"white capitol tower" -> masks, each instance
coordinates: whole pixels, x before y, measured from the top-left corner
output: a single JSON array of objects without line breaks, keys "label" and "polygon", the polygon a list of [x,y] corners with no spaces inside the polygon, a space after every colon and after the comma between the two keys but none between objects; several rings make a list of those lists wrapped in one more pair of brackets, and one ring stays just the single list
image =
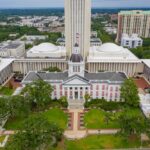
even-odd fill
[{"label": "white capitol tower", "polygon": [[66,43],[66,47],[69,57],[73,51],[73,48],[76,42],[79,46],[80,48],[80,54],[85,58],[88,54],[90,48],[90,44],[91,26],[91,0],[65,0],[65,31]]}]

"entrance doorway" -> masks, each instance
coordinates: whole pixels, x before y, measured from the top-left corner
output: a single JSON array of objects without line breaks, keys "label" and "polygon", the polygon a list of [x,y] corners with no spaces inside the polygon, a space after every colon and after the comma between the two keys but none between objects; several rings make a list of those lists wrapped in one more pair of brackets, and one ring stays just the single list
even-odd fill
[{"label": "entrance doorway", "polygon": [[78,99],[78,92],[75,92],[75,99]]}]

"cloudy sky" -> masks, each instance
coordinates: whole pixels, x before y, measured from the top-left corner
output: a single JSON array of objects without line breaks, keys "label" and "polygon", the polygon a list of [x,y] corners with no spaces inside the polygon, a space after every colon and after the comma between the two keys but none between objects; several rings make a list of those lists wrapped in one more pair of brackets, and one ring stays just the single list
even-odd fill
[{"label": "cloudy sky", "polygon": [[[64,5],[64,0],[0,0],[0,8],[16,8],[20,7],[18,8],[25,7],[63,7]],[[92,6],[95,7],[150,7],[150,0],[92,0]]]}]

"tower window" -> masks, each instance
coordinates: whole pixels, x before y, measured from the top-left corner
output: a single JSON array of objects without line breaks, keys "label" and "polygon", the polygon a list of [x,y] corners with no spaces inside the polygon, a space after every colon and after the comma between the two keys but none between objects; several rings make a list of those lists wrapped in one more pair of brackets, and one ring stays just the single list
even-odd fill
[{"label": "tower window", "polygon": [[73,66],[73,72],[80,72],[80,66]]}]

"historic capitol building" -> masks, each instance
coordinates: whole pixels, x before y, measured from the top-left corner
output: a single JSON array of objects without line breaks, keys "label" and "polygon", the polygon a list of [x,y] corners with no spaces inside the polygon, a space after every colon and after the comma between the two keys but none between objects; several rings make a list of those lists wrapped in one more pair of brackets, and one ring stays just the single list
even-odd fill
[{"label": "historic capitol building", "polygon": [[[49,43],[43,43],[39,45],[32,48],[27,52],[25,57],[15,58],[10,61],[2,59],[0,63],[6,61],[8,62],[6,67],[0,70],[0,72],[4,72],[3,79],[0,84],[2,84],[7,80],[11,73],[16,72],[22,73],[25,77],[21,84],[25,85],[37,79],[42,79],[48,82],[54,86],[54,90],[52,96],[54,99],[58,99],[64,95],[70,100],[83,100],[86,93],[90,94],[92,98],[104,98],[108,100],[116,101],[120,101],[120,87],[126,78],[130,76],[130,77],[143,72],[144,66],[141,59],[139,59],[127,49],[112,43],[105,43],[101,45],[92,45],[92,47],[90,43],[91,31],[91,4],[90,0],[65,0],[65,46],[61,45],[57,46],[53,44]],[[59,73],[57,72],[52,73],[48,72],[44,72],[42,70],[50,67],[57,67],[63,71]],[[4,69],[9,67],[9,72]]]},{"label": "historic capitol building", "polygon": [[[86,71],[85,70],[85,62],[81,54],[80,53],[80,49],[77,44],[76,44],[72,53],[72,54],[69,61],[68,59],[68,71],[60,72],[61,73],[57,72],[52,73],[48,72],[40,72],[32,71],[28,73],[22,82],[24,86],[25,85],[35,80],[40,79],[50,83],[54,88],[54,90],[52,94],[52,98],[54,99],[58,99],[62,96],[65,95],[68,99],[70,101],[69,106],[71,108],[75,106],[79,108],[79,107],[83,107],[83,104],[81,103],[80,102],[84,102],[84,96],[86,93],[90,94],[92,98],[96,99],[97,98],[104,98],[108,100],[116,101],[120,101],[120,90],[119,90],[121,85],[126,78],[126,77],[125,73],[117,72],[108,72],[90,73]],[[73,101],[76,100],[80,100],[79,104],[74,104]],[[80,105],[82,106],[77,106]]]}]

